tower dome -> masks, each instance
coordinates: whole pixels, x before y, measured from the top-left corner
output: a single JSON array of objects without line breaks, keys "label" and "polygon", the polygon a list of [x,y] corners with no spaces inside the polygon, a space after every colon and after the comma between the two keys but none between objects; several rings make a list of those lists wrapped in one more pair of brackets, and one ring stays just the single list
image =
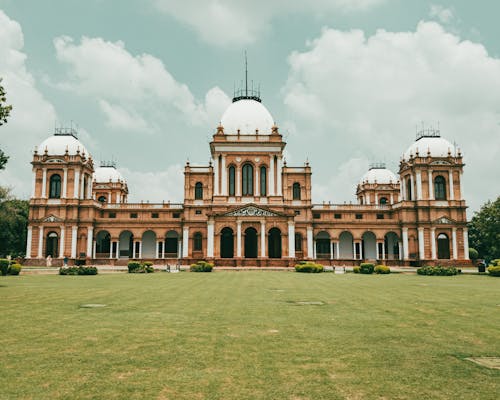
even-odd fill
[{"label": "tower dome", "polygon": [[116,168],[114,164],[104,164],[95,170],[93,178],[96,183],[120,182],[125,182],[125,180],[121,174]]},{"label": "tower dome", "polygon": [[89,155],[88,151],[82,143],[78,140],[76,136],[76,132],[72,130],[65,130],[64,133],[61,129],[57,129],[55,134],[51,136],[46,139],[38,146],[37,151],[40,153],[44,153],[46,150],[48,155],[53,156],[58,155],[62,156],[66,154],[67,150],[69,155],[76,155],[78,151],[81,154],[86,153],[84,154]]},{"label": "tower dome", "polygon": [[259,100],[248,98],[243,98],[233,102],[225,111],[221,119],[221,124],[226,134],[257,135],[271,135],[274,124],[273,118],[265,106]]},{"label": "tower dome", "polygon": [[368,183],[371,184],[377,183],[380,184],[389,184],[398,182],[398,177],[390,170],[385,167],[385,164],[377,164],[370,167],[369,171],[366,172],[360,180],[360,184]]},{"label": "tower dome", "polygon": [[431,157],[448,157],[449,154],[455,155],[456,150],[454,145],[440,136],[439,130],[427,129],[419,133],[416,140],[405,152],[403,156],[404,159],[408,159],[412,156],[415,157],[418,151],[419,157],[426,157],[429,153]]}]

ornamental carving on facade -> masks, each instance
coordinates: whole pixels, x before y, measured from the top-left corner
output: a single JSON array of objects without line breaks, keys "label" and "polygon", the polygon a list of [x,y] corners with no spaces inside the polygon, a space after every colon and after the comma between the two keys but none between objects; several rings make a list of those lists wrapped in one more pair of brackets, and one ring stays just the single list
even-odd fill
[{"label": "ornamental carving on facade", "polygon": [[225,214],[225,216],[263,216],[267,217],[278,216],[278,215],[272,212],[255,207],[251,206],[240,209]]}]

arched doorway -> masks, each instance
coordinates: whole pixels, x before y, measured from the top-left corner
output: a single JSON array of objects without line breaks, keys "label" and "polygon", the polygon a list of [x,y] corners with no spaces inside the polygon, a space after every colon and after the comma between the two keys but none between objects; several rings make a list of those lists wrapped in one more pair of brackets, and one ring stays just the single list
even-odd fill
[{"label": "arched doorway", "polygon": [[346,231],[345,231],[340,234],[339,239],[339,257],[342,259],[352,259],[354,258],[353,249],[353,236],[350,232]]},{"label": "arched doorway", "polygon": [[128,231],[124,231],[120,233],[119,240],[119,257],[129,258],[132,257],[133,253],[133,236],[132,232]]},{"label": "arched doorway", "polygon": [[111,237],[108,231],[102,230],[104,231],[99,231],[96,237],[96,258],[108,257],[108,259],[110,255]]},{"label": "arched doorway", "polygon": [[365,232],[362,236],[363,255],[363,259],[374,260],[377,258],[376,239],[375,235],[373,232],[367,231],[369,232]]},{"label": "arched doorway", "polygon": [[53,258],[57,258],[59,254],[58,253],[58,247],[59,241],[58,234],[55,232],[51,232],[47,234],[46,243],[46,257],[50,255]]},{"label": "arched doorway", "polygon": [[386,259],[391,260],[395,260],[399,259],[399,248],[398,237],[396,233],[392,232],[388,232],[384,237],[384,243],[385,253]]},{"label": "arched doorway", "polygon": [[178,248],[179,234],[175,231],[172,230],[167,232],[165,239],[165,257],[168,258],[174,258],[178,257]]},{"label": "arched doorway", "polygon": [[245,230],[244,247],[244,252],[245,258],[257,258],[257,230],[252,227],[250,227]]},{"label": "arched doorway", "polygon": [[438,235],[437,239],[438,259],[450,259],[450,250],[449,239],[447,235],[443,233],[442,233]]},{"label": "arched doorway", "polygon": [[282,256],[281,235],[281,231],[277,228],[273,228],[269,230],[268,241],[268,246],[269,258],[281,258]]},{"label": "arched doorway", "polygon": [[233,231],[230,227],[226,227],[222,229],[220,237],[220,252],[221,258],[234,258],[234,236]]},{"label": "arched doorway", "polygon": [[330,259],[330,237],[329,233],[325,231],[320,231],[316,236],[316,258],[321,259]]},{"label": "arched doorway", "polygon": [[142,237],[142,258],[155,258],[156,256],[156,236],[155,232],[149,230],[145,232],[144,233]]}]

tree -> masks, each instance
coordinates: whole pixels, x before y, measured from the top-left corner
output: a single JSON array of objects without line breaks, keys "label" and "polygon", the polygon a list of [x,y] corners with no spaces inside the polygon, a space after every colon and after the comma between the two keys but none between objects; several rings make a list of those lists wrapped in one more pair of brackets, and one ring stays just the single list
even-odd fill
[{"label": "tree", "polygon": [[[4,88],[1,84],[2,78],[0,78],[0,126],[7,122],[7,118],[12,110],[12,105],[6,105],[6,96]],[[8,159],[8,157],[0,148],[0,170],[4,169]]]},{"label": "tree", "polygon": [[29,202],[25,200],[19,200],[12,197],[8,188],[0,187],[0,258],[10,255],[14,257],[24,255],[25,251],[29,208]]},{"label": "tree", "polygon": [[4,169],[9,157],[0,149],[0,170]]},{"label": "tree", "polygon": [[500,258],[500,196],[493,202],[489,201],[483,205],[479,211],[474,213],[472,220],[468,223],[469,231],[469,244],[479,252],[479,256],[489,261],[495,259]]}]

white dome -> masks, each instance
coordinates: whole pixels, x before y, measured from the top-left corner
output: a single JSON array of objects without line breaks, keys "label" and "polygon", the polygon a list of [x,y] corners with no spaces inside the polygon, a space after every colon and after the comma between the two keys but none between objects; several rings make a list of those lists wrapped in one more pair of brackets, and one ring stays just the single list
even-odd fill
[{"label": "white dome", "polygon": [[234,102],[227,108],[222,117],[221,124],[223,126],[225,134],[237,134],[239,129],[241,135],[255,135],[257,130],[260,135],[271,135],[274,122],[273,118],[265,106],[261,103],[255,100],[247,99],[243,99]]},{"label": "white dome", "polygon": [[119,171],[115,167],[111,166],[104,166],[96,169],[94,173],[94,181],[97,183],[101,183],[116,182],[125,181],[123,177]]},{"label": "white dome", "polygon": [[403,155],[404,159],[409,159],[411,154],[414,158],[418,150],[418,152],[420,157],[426,157],[429,150],[432,157],[447,157],[449,152],[453,155],[455,155],[455,149],[454,145],[447,140],[438,136],[433,137],[422,137],[413,143],[406,151]]},{"label": "white dome", "polygon": [[372,168],[364,174],[360,181],[360,184],[367,183],[372,183],[370,184],[376,183],[381,184],[398,183],[398,177],[391,171],[385,168]]},{"label": "white dome", "polygon": [[47,149],[48,155],[65,155],[66,149],[68,150],[69,155],[76,155],[78,150],[81,154],[85,153],[87,157],[89,154],[87,150],[80,141],[71,135],[53,135],[46,139],[39,145],[37,150],[39,154],[43,154]]}]

